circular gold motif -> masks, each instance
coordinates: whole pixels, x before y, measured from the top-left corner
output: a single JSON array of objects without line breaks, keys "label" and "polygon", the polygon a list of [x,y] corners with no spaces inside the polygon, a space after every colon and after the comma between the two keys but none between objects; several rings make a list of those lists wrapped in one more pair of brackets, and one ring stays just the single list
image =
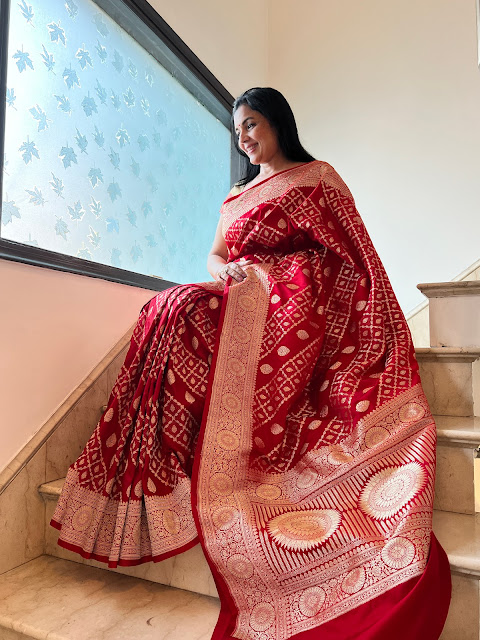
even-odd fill
[{"label": "circular gold motif", "polygon": [[150,477],[147,482],[147,487],[149,492],[152,493],[156,493],[156,486],[152,479]]},{"label": "circular gold motif", "polygon": [[330,370],[334,370],[338,369],[341,365],[342,363],[340,361],[336,361],[335,363],[330,366]]},{"label": "circular gold motif", "polygon": [[247,295],[243,295],[239,297],[239,303],[242,308],[247,311],[252,311],[256,308],[257,303],[256,299],[251,296]]},{"label": "circular gold motif", "polygon": [[302,614],[307,617],[314,617],[320,610],[325,601],[326,596],[324,591],[322,588],[315,586],[304,590],[299,600],[299,609]]},{"label": "circular gold motif", "polygon": [[415,556],[415,545],[409,540],[402,537],[397,537],[392,539],[386,544],[381,553],[382,559],[386,565],[394,569],[401,569],[411,564]]},{"label": "circular gold motif", "polygon": [[227,559],[227,568],[233,576],[239,579],[247,579],[251,577],[254,572],[254,568],[252,562],[245,556],[241,554],[236,554]]},{"label": "circular gold motif", "polygon": [[140,405],[141,399],[142,398],[138,397],[134,400],[133,405],[133,407],[136,411]]},{"label": "circular gold motif", "polygon": [[318,510],[288,512],[274,518],[268,522],[267,526],[268,530],[275,542],[281,546],[294,551],[303,551],[311,549],[329,538],[336,530],[340,523],[341,517],[339,512],[332,509]]},{"label": "circular gold motif", "polygon": [[394,515],[412,499],[423,487],[426,481],[426,474],[424,468],[419,464],[415,462],[399,467],[388,467],[375,474],[369,481],[362,492],[360,500],[360,507],[366,514],[376,519],[385,519]]},{"label": "circular gold motif", "polygon": [[361,590],[365,582],[366,576],[365,569],[362,567],[357,567],[350,571],[344,579],[342,583],[342,587],[343,591],[349,594],[354,594]]},{"label": "circular gold motif", "polygon": [[250,332],[246,329],[243,327],[237,327],[234,331],[235,337],[239,343],[246,343],[250,341]]},{"label": "circular gold motif", "polygon": [[223,430],[218,433],[217,438],[217,442],[221,448],[228,451],[232,451],[237,449],[239,445],[239,437],[234,432],[227,430]]},{"label": "circular gold motif", "polygon": [[271,297],[271,301],[273,304],[277,304],[280,300],[281,299],[279,295],[275,294]]},{"label": "circular gold motif", "polygon": [[229,358],[227,364],[229,371],[238,376],[244,376],[246,371],[246,369],[243,363],[237,358]]},{"label": "circular gold motif", "polygon": [[109,408],[104,415],[104,422],[110,422],[112,419],[114,414],[114,410],[113,408]]},{"label": "circular gold motif", "polygon": [[235,509],[231,507],[226,506],[216,509],[212,516],[213,523],[216,528],[223,531],[230,529],[238,520],[238,513]]},{"label": "circular gold motif", "polygon": [[287,223],[284,218],[280,218],[277,224],[280,229],[285,229],[287,227]]},{"label": "circular gold motif", "polygon": [[284,428],[280,425],[278,423],[274,423],[271,427],[271,430],[272,434],[277,435],[283,432],[284,430]]},{"label": "circular gold motif", "polygon": [[354,457],[351,453],[342,450],[338,448],[333,448],[331,452],[330,452],[328,456],[328,460],[331,464],[338,465],[345,464],[353,461]]},{"label": "circular gold motif", "polygon": [[210,485],[213,492],[221,496],[227,496],[231,494],[233,489],[233,481],[227,474],[222,472],[218,472],[213,475]]},{"label": "circular gold motif", "polygon": [[215,309],[218,308],[219,304],[219,302],[217,298],[216,297],[212,297],[209,301],[209,306],[211,309]]},{"label": "circular gold motif", "polygon": [[256,631],[265,631],[272,625],[275,619],[275,611],[273,606],[269,603],[265,602],[261,602],[253,608],[250,618],[250,626]]},{"label": "circular gold motif", "polygon": [[180,530],[180,519],[178,515],[174,511],[170,510],[165,510],[163,513],[163,525],[169,534],[174,535],[178,534]]},{"label": "circular gold motif", "polygon": [[298,488],[303,489],[310,487],[314,484],[318,477],[318,473],[313,469],[307,466],[300,474],[297,479],[296,483]]},{"label": "circular gold motif", "polygon": [[137,482],[134,489],[134,493],[137,498],[141,498],[143,494],[142,482],[141,480]]},{"label": "circular gold motif", "polygon": [[280,346],[277,351],[278,355],[283,356],[287,355],[290,351],[290,349],[289,348],[285,346]]},{"label": "circular gold motif", "polygon": [[257,487],[256,492],[257,496],[263,499],[268,500],[272,500],[276,499],[280,497],[282,493],[282,491],[280,487],[276,485],[266,484],[262,484]]},{"label": "circular gold motif", "polygon": [[264,374],[269,374],[273,371],[273,367],[267,364],[265,364],[260,367],[260,371]]},{"label": "circular gold motif", "polygon": [[254,442],[258,449],[259,448],[264,448],[265,446],[265,444],[263,440],[259,437],[255,437],[254,440]]},{"label": "circular gold motif", "polygon": [[297,333],[298,338],[302,340],[305,340],[309,338],[309,335],[307,331],[303,330],[298,330]]},{"label": "circular gold motif", "polygon": [[72,522],[73,528],[77,531],[85,531],[90,525],[93,519],[94,514],[94,510],[90,507],[82,506],[75,511],[72,518]]},{"label": "circular gold motif", "polygon": [[175,376],[172,370],[170,368],[167,372],[167,379],[170,385],[175,383]]},{"label": "circular gold motif", "polygon": [[192,341],[192,346],[194,350],[197,350],[199,345],[199,342],[197,337],[195,336],[193,336]]},{"label": "circular gold motif", "polygon": [[386,428],[380,427],[372,427],[365,433],[365,443],[368,448],[372,448],[378,445],[388,438],[389,432]]},{"label": "circular gold motif", "polygon": [[321,426],[322,422],[321,420],[314,420],[308,425],[308,429],[310,430],[314,430]]},{"label": "circular gold motif", "polygon": [[321,392],[325,391],[328,387],[330,383],[330,381],[325,379],[320,388],[320,390]]},{"label": "circular gold motif", "polygon": [[362,401],[361,401],[356,404],[356,410],[361,413],[367,411],[370,405],[370,401],[366,400]]},{"label": "circular gold motif", "polygon": [[401,421],[409,423],[415,422],[423,418],[425,414],[425,410],[423,406],[418,403],[414,402],[410,402],[400,409],[399,416]]},{"label": "circular gold motif", "polygon": [[235,395],[231,393],[226,393],[222,399],[222,403],[225,408],[230,411],[236,412],[240,411],[241,407],[241,402],[239,398]]},{"label": "circular gold motif", "polygon": [[191,404],[195,402],[195,398],[187,391],[185,393],[185,399]]},{"label": "circular gold motif", "polygon": [[347,354],[348,354],[352,353],[355,349],[355,347],[353,346],[348,346],[342,350],[342,353]]}]

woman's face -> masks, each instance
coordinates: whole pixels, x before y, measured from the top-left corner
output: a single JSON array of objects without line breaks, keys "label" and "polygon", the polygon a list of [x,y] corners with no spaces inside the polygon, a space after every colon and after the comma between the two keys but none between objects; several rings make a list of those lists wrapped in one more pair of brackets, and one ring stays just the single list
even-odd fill
[{"label": "woman's face", "polygon": [[283,156],[279,146],[277,136],[275,131],[268,120],[263,115],[244,104],[242,104],[234,114],[234,122],[235,132],[237,136],[239,148],[247,154],[251,164],[267,164]]}]

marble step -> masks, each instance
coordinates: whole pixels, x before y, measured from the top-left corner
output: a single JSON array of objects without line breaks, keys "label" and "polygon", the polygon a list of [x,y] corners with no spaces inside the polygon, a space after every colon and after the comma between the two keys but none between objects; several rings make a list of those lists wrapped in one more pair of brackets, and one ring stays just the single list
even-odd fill
[{"label": "marble step", "polygon": [[435,347],[448,346],[462,346],[466,347],[480,345],[480,281],[451,281],[453,282],[425,283],[417,285],[420,290],[429,300],[430,345]]},{"label": "marble step", "polygon": [[110,570],[104,563],[86,559],[57,545],[58,531],[49,525],[51,519],[64,482],[64,478],[40,485],[39,491],[45,500],[46,514],[45,543],[45,553],[51,556],[99,568],[116,573],[135,577],[157,583],[214,597],[218,597],[213,577],[202,550],[199,544],[185,552],[157,563],[150,562],[132,567],[119,567]]},{"label": "marble step", "polygon": [[220,607],[218,599],[91,567],[48,556],[41,556],[2,575],[0,583],[0,640],[17,640],[31,638],[40,640],[209,640],[218,617]]},{"label": "marble step", "polygon": [[415,351],[423,387],[433,413],[437,415],[462,416],[480,416],[480,347],[431,347],[429,348],[416,348]]},{"label": "marble step", "polygon": [[434,507],[439,510],[459,513],[472,514],[480,510],[479,500],[480,492],[480,460],[476,456],[476,450],[480,443],[480,417],[435,416],[437,428],[437,460]]},{"label": "marble step", "polygon": [[448,555],[452,573],[452,600],[445,627],[440,640],[479,640],[480,620],[480,514],[474,515],[459,514],[435,511],[433,521],[433,528],[438,539]]}]

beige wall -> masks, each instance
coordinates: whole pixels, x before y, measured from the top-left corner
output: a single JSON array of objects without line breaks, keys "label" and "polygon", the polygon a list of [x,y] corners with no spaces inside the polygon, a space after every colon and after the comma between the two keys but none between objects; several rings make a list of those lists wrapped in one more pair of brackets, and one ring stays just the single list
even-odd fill
[{"label": "beige wall", "polygon": [[0,428],[1,432],[0,471],[28,441],[66,398],[126,332],[136,318],[141,307],[154,294],[150,291],[91,278],[0,260],[0,286],[2,305],[0,317]]},{"label": "beige wall", "polygon": [[403,309],[408,312],[424,298],[415,288],[418,282],[450,280],[480,257],[480,72],[477,66],[475,0],[407,0],[392,2],[381,0],[271,0],[269,22],[269,83],[284,92],[292,104],[305,145],[315,156],[333,164],[349,185],[356,199],[358,207],[389,273]]},{"label": "beige wall", "polygon": [[[9,462],[134,322],[143,303],[152,296],[152,292],[107,282],[0,260],[0,281],[1,303],[0,326],[1,353],[0,370],[0,471]],[[235,96],[253,84],[265,84],[267,59],[267,3],[248,0],[240,6],[230,1],[211,0],[193,1],[152,0],[153,6],[227,88]],[[247,14],[255,17],[246,30],[244,21]]]}]

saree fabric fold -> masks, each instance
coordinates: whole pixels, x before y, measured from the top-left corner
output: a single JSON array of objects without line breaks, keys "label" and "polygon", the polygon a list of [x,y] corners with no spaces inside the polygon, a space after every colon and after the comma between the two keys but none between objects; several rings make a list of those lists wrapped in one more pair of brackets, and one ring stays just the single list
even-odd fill
[{"label": "saree fabric fold", "polygon": [[244,282],[183,284],[158,294],[142,310],[124,363],[104,414],[80,458],[71,466],[51,525],[61,530],[58,543],[87,557],[107,562],[111,567],[159,561],[201,543],[216,582],[222,606],[213,639],[274,640],[354,640],[410,639],[437,640],[446,617],[450,595],[450,574],[447,558],[432,533],[436,428],[420,383],[410,332],[387,277],[344,182],[329,164],[315,161],[282,172],[226,200],[220,212],[230,260],[251,259]]}]

